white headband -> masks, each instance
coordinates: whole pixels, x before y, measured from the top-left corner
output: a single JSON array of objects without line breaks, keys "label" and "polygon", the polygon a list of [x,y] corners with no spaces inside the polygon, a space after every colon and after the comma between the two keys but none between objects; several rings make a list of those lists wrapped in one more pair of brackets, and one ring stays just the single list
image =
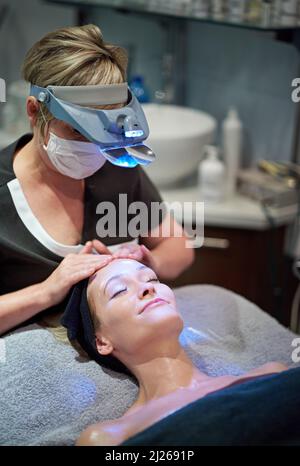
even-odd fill
[{"label": "white headband", "polygon": [[126,82],[121,84],[99,85],[67,86],[47,86],[57,98],[67,101],[74,104],[85,105],[104,105],[111,104],[126,103],[128,99],[128,85]]}]

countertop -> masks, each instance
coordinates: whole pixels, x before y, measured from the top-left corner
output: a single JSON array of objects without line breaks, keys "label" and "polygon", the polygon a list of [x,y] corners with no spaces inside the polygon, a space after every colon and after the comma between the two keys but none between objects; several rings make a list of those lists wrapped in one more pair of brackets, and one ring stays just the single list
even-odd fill
[{"label": "countertop", "polygon": [[[257,202],[238,193],[232,197],[218,202],[204,202],[204,225],[208,226],[236,228],[260,230],[267,229],[270,225],[262,206]],[[201,201],[199,189],[196,185],[191,187],[181,188],[160,191],[163,200],[170,204],[175,201],[184,202],[192,202]],[[297,212],[297,205],[292,205],[280,208],[267,208],[276,225],[283,225],[291,223],[294,219]],[[186,224],[191,223],[195,217],[195,207],[185,210],[185,220]],[[180,208],[174,208],[174,217],[180,220]]]}]

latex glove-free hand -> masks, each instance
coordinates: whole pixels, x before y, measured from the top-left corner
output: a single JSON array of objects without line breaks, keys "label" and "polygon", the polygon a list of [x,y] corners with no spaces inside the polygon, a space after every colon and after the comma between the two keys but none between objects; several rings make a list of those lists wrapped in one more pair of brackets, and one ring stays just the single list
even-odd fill
[{"label": "latex glove-free hand", "polygon": [[144,245],[130,244],[131,245],[121,246],[113,255],[114,258],[127,258],[136,260],[140,262],[149,267],[157,273],[158,273],[158,266],[157,261],[153,253]]},{"label": "latex glove-free hand", "polygon": [[107,246],[106,246],[100,241],[96,239],[95,239],[90,242],[87,243],[88,244],[90,243],[91,245],[91,252],[93,248],[98,254],[100,254],[111,255],[111,251],[109,250]]},{"label": "latex glove-free hand", "polygon": [[98,270],[107,265],[112,260],[112,256],[107,254],[92,254],[91,251],[93,247],[92,243],[88,242],[80,252],[79,254],[70,254],[65,257],[59,265],[52,273],[42,284],[51,306],[53,306],[61,302],[66,296],[73,285],[80,281],[89,277]]}]

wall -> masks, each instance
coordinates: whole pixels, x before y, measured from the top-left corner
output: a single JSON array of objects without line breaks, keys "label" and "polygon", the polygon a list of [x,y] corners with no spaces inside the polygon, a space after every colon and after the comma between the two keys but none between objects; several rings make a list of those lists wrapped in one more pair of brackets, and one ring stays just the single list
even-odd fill
[{"label": "wall", "polygon": [[[272,33],[260,32],[231,27],[211,25],[202,23],[190,22],[187,27],[186,105],[209,112],[221,123],[230,105],[236,105],[245,126],[243,164],[248,167],[260,158],[279,160],[291,160],[296,107],[291,98],[291,82],[294,77],[299,76],[299,55],[293,45],[275,40]],[[132,70],[144,75],[152,94],[162,86],[161,61],[166,43],[166,37],[163,27],[155,18],[123,14],[102,8],[90,8],[87,21],[94,22],[100,26],[108,40],[119,43],[133,50],[133,61]],[[217,136],[217,143],[220,139],[220,130]]]},{"label": "wall", "polygon": [[153,97],[155,90],[160,89],[162,85],[161,74],[161,61],[166,42],[165,32],[155,17],[141,15],[137,16],[129,14],[121,14],[110,9],[102,8],[89,8],[86,22],[91,22],[96,24],[100,27],[106,41],[118,44],[123,46],[127,49],[130,59],[129,64],[128,75],[141,74],[145,77],[145,83],[149,88]]},{"label": "wall", "polygon": [[[186,76],[186,105],[211,113],[221,123],[230,105],[235,105],[238,109],[245,128],[244,165],[249,165],[261,158],[288,161],[291,157],[296,106],[291,99],[291,82],[294,77],[299,76],[299,55],[293,45],[273,40],[271,34],[194,22],[190,22],[187,27]],[[101,28],[106,40],[123,45],[130,51],[130,74],[143,74],[153,97],[155,91],[162,88],[161,62],[167,42],[166,31],[157,17],[123,14],[107,9],[90,7],[88,13],[87,21],[97,23]],[[45,33],[58,27],[75,24],[75,8],[56,6],[37,0],[27,0],[26,3],[16,0],[5,1],[0,0],[0,7],[7,2],[10,7],[10,14],[0,29],[0,76],[6,79],[8,83],[20,77],[19,70],[26,50]]]},{"label": "wall", "polygon": [[192,23],[189,30],[188,71],[188,89],[187,104],[196,108],[200,108],[213,114],[220,122],[226,114],[228,108],[232,103],[237,107],[245,127],[244,163],[248,164],[262,158],[277,160],[289,160],[291,156],[296,107],[291,98],[291,83],[294,78],[299,75],[299,54],[292,45],[274,40],[269,34],[223,26],[201,25]]},{"label": "wall", "polygon": [[41,0],[0,0],[0,12],[3,5],[8,5],[9,9],[7,17],[0,19],[0,76],[5,79],[8,84],[12,81],[20,79],[20,68],[26,52],[31,46],[45,34],[50,31],[60,27],[75,24],[76,18],[74,9],[59,6],[55,6]]},{"label": "wall", "polygon": [[[64,26],[76,24],[76,15],[75,9],[52,5],[40,0],[0,0],[0,13],[4,5],[8,5],[8,10],[7,15],[0,17],[0,77],[5,79],[7,89],[12,81],[21,80],[21,66],[25,55],[28,49],[38,40],[48,32],[55,29]],[[4,147],[14,141],[19,133],[27,132],[29,128],[25,109],[22,103],[22,110],[24,114],[24,124],[20,124],[20,117],[19,122],[16,126],[9,121],[14,120],[14,113],[5,118],[14,134],[7,134],[0,131],[0,148]],[[3,127],[4,110],[9,113],[9,107],[4,104],[0,104],[0,128]]]}]

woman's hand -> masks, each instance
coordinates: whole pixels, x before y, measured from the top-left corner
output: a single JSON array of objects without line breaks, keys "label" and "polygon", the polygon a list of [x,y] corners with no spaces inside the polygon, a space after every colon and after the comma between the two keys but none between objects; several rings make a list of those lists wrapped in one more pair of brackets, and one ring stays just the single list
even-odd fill
[{"label": "woman's hand", "polygon": [[103,254],[110,255],[111,253],[111,252],[106,245],[100,241],[96,239],[95,239],[86,243],[87,246],[90,242],[91,252],[93,249],[99,254]]},{"label": "woman's hand", "polygon": [[136,260],[151,268],[153,270],[159,275],[159,266],[158,261],[155,255],[145,245],[133,244],[127,244],[123,246],[121,245],[118,250],[113,253],[100,241],[95,239],[94,240],[87,242],[85,247],[89,248],[85,251],[88,253],[92,253],[94,251],[101,255],[111,255],[111,259],[118,258],[128,258]]},{"label": "woman's hand", "polygon": [[65,257],[59,265],[52,273],[42,284],[43,289],[49,301],[49,307],[57,304],[63,300],[73,285],[82,280],[89,277],[98,270],[107,265],[112,259],[112,255],[104,254],[92,254],[93,245],[92,242],[88,242],[78,254],[70,254]]},{"label": "woman's hand", "polygon": [[151,269],[158,274],[159,270],[158,263],[156,258],[152,252],[144,245],[132,244],[127,244],[129,245],[120,246],[120,248],[114,253],[111,255],[115,258],[128,258],[136,260],[151,268]]}]

